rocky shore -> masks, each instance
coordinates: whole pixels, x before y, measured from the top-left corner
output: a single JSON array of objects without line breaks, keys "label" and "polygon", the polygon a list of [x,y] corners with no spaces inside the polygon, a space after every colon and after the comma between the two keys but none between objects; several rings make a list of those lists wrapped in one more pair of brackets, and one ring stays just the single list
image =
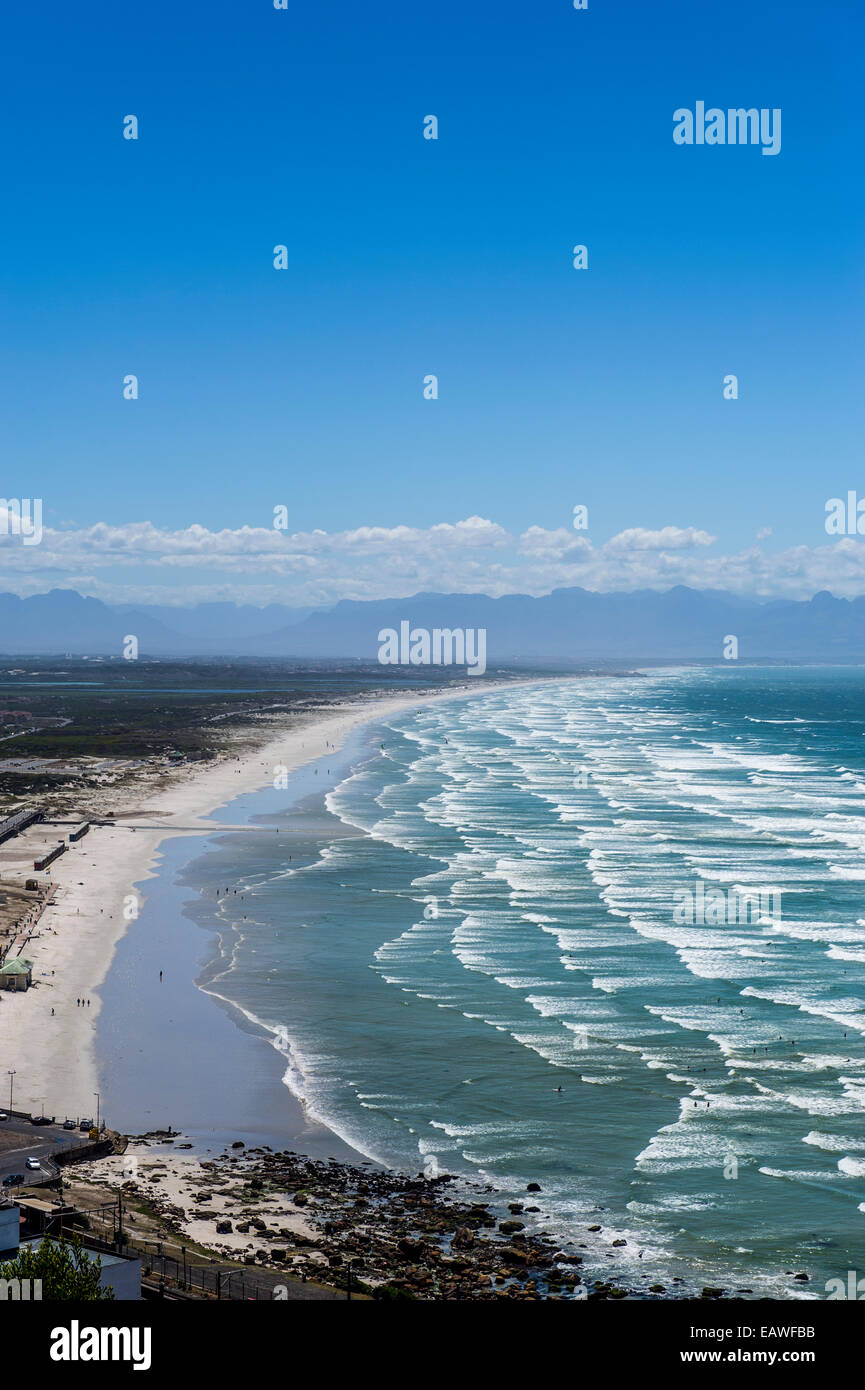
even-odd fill
[{"label": "rocky shore", "polygon": [[[450,1175],[409,1177],[368,1163],[357,1165],[237,1142],[213,1158],[193,1154],[181,1135],[159,1131],[129,1139],[125,1152],[76,1164],[65,1171],[73,1185],[104,1202],[106,1190],[123,1194],[124,1222],[134,1245],[137,1233],[166,1242],[166,1254],[186,1243],[215,1258],[285,1277],[382,1299],[461,1300],[519,1299],[524,1300],[723,1299],[753,1296],[753,1289],[713,1286],[686,1288],[683,1280],[633,1286],[619,1279],[598,1277],[600,1224],[592,1224],[566,1242],[539,1228],[541,1185],[528,1182],[523,1200],[504,1201],[492,1188],[468,1184]],[[614,1256],[608,1238],[604,1245],[607,1258]],[[612,1248],[627,1243],[622,1238],[611,1241]],[[807,1273],[794,1278],[807,1283]]]},{"label": "rocky shore", "polygon": [[[128,1206],[139,1204],[155,1217],[165,1235],[174,1234],[235,1262],[283,1272],[293,1278],[344,1287],[350,1278],[353,1289],[381,1299],[621,1299],[633,1294],[628,1288],[583,1278],[580,1242],[564,1246],[550,1234],[526,1229],[539,1209],[533,1199],[541,1187],[528,1183],[524,1202],[510,1201],[507,1216],[494,1212],[489,1189],[479,1187],[466,1199],[464,1184],[457,1195],[453,1177],[407,1177],[366,1164],[356,1167],[341,1162],[316,1160],[293,1152],[245,1147],[241,1141],[213,1160],[179,1153],[180,1142],[155,1134],[132,1139],[125,1154],[78,1165],[74,1176],[96,1186],[122,1190]],[[656,1285],[656,1297],[667,1291]]]}]

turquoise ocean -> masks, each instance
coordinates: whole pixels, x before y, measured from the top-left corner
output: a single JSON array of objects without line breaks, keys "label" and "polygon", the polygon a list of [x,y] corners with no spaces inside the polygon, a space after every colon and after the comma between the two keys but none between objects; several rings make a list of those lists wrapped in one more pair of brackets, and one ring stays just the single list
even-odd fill
[{"label": "turquoise ocean", "polygon": [[[377,723],[285,789],[243,798],[245,815],[280,834],[223,834],[176,866],[185,915],[209,933],[200,987],[271,1042],[284,1081],[311,1116],[369,1159],[412,1172],[451,1173],[540,1208],[529,1221],[585,1247],[586,1267],[637,1287],[679,1279],[681,1291],[709,1284],[792,1298],[825,1297],[825,1283],[865,1264],[865,669],[815,668],[680,669],[542,682],[432,702]],[[735,904],[746,891],[762,908],[720,920],[682,921],[681,902],[700,885]],[[237,823],[239,801],[223,814]]]}]

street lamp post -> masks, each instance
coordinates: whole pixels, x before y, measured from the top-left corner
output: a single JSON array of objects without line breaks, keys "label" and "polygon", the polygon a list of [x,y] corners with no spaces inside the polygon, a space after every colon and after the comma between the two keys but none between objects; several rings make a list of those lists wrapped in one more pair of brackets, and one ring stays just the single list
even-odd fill
[{"label": "street lamp post", "polygon": [[9,1070],[8,1073],[10,1077],[10,1101],[9,1105],[10,1117],[12,1113],[13,1089],[13,1078],[16,1073],[15,1070]]},{"label": "street lamp post", "polygon": [[97,1100],[97,1108],[96,1127],[98,1133],[99,1127],[100,1103],[100,1093],[97,1092],[93,1093]]}]

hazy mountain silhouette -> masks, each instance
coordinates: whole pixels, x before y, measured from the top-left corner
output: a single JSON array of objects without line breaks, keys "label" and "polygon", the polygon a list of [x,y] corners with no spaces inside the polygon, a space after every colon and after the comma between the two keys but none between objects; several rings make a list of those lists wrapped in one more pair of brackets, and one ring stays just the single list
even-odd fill
[{"label": "hazy mountain silhouette", "polygon": [[120,656],[125,636],[137,635],[141,656],[204,655],[376,659],[380,628],[397,628],[404,619],[421,628],[486,628],[488,664],[577,665],[594,660],[720,659],[725,636],[738,637],[740,658],[860,662],[865,654],[865,598],[839,599],[824,591],[805,601],[784,600],[761,603],[718,591],[700,591],[678,586],[666,591],[597,594],[578,588],[559,589],[543,597],[420,593],[410,598],[367,601],[345,600],[326,610],[295,609],[274,603],[264,608],[212,602],[188,608],[161,606],[118,607],[62,589],[26,598],[0,593],[0,652]]}]

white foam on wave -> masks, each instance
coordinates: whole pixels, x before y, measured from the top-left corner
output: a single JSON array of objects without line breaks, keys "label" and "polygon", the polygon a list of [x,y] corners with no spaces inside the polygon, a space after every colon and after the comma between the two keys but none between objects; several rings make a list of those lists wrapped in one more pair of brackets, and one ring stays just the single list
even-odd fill
[{"label": "white foam on wave", "polygon": [[865,1037],[865,1001],[857,998],[844,998],[825,1001],[806,994],[796,987],[778,988],[770,990],[749,986],[740,991],[743,996],[758,998],[779,1004],[785,1004],[809,1015],[826,1019],[846,1029],[856,1031]]},{"label": "white foam on wave", "polygon": [[776,1091],[755,1081],[755,1085],[761,1094],[772,1098],[779,1104],[803,1111],[816,1117],[826,1117],[859,1114],[862,1108],[862,1100],[846,1088],[841,1096],[793,1090],[785,1092]]},{"label": "white foam on wave", "polygon": [[818,1183],[825,1183],[832,1180],[834,1175],[828,1170],[812,1170],[778,1169],[767,1166],[760,1166],[758,1171],[763,1175],[782,1180]]},{"label": "white foam on wave", "polygon": [[844,1152],[860,1150],[865,1150],[865,1140],[857,1140],[848,1136],[830,1134],[813,1130],[803,1137],[802,1142],[824,1150],[828,1152]]}]

